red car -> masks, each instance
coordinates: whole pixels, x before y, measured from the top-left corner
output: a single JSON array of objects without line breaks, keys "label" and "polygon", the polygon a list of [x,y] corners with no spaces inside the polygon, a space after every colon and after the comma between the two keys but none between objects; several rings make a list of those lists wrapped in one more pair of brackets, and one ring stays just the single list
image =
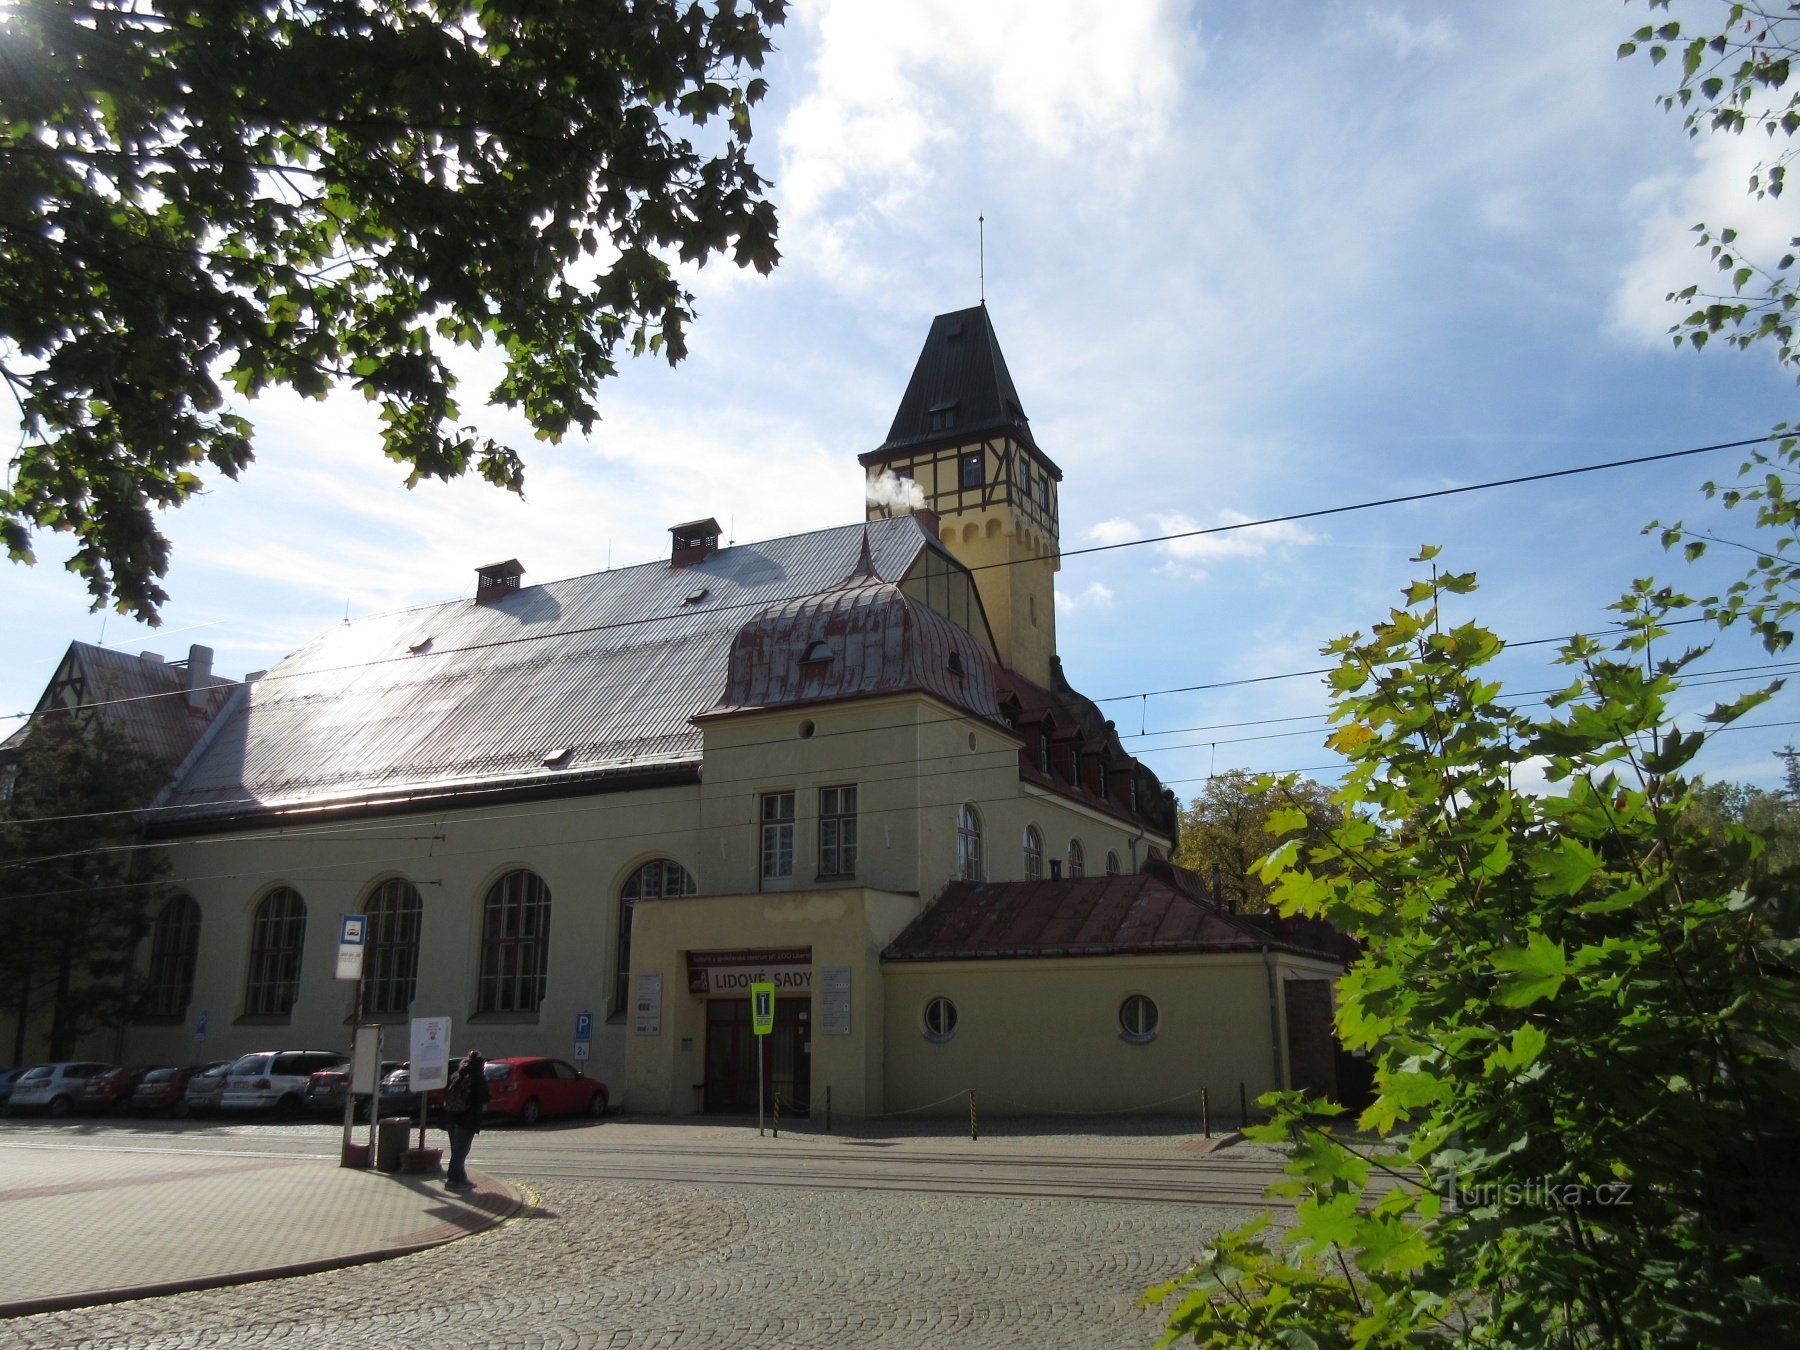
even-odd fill
[{"label": "red car", "polygon": [[210,1068],[230,1062],[219,1061],[212,1065],[201,1065],[153,1068],[145,1075],[130,1097],[130,1106],[136,1113],[153,1115],[166,1111],[175,1111],[183,1101],[189,1081],[194,1076]]},{"label": "red car", "polygon": [[514,1118],[529,1126],[544,1117],[558,1115],[587,1115],[597,1118],[604,1115],[610,1101],[605,1083],[584,1077],[576,1067],[562,1060],[542,1057],[509,1057],[487,1061],[486,1075],[490,1098],[485,1112],[489,1115]]},{"label": "red car", "polygon": [[149,1071],[147,1066],[121,1066],[111,1068],[87,1080],[79,1099],[77,1109],[86,1114],[108,1114],[124,1109],[129,1103],[135,1090]]}]

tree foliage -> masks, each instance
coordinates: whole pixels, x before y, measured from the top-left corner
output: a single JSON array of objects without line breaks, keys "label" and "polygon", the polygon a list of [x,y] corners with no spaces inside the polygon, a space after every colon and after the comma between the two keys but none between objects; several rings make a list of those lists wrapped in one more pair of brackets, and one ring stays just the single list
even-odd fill
[{"label": "tree foliage", "polygon": [[[1561,649],[1570,682],[1540,713],[1507,706],[1485,668],[1503,648],[1496,634],[1448,615],[1474,577],[1432,574],[1373,630],[1334,642],[1332,745],[1347,758],[1342,822],[1322,840],[1306,841],[1301,813],[1276,814],[1270,827],[1298,832],[1269,862],[1277,910],[1322,917],[1361,938],[1364,953],[1338,984],[1338,1033],[1375,1063],[1375,1098],[1349,1131],[1338,1107],[1287,1093],[1264,1097],[1274,1121],[1252,1136],[1292,1144],[1283,1193],[1297,1201],[1291,1228],[1260,1222],[1224,1234],[1186,1276],[1151,1294],[1169,1303],[1168,1337],[1205,1345],[1402,1346],[1436,1342],[1519,1347],[1783,1344],[1800,1316],[1800,1073],[1800,893],[1760,862],[1764,841],[1738,821],[1706,819],[1707,797],[1684,774],[1708,733],[1674,726],[1669,705],[1696,650],[1669,652],[1666,622],[1685,599],[1641,582],[1620,603],[1627,631],[1613,649],[1580,637]],[[1715,709],[1706,721],[1726,727],[1769,696],[1761,689]],[[1543,764],[1552,791],[1521,791],[1526,763]]]},{"label": "tree foliage", "polygon": [[1257,776],[1235,768],[1209,778],[1202,793],[1180,810],[1179,841],[1174,861],[1209,878],[1216,875],[1226,900],[1238,904],[1245,913],[1266,910],[1268,887],[1256,869],[1259,862],[1277,847],[1282,838],[1267,827],[1271,813],[1281,808],[1299,810],[1306,816],[1308,830],[1319,835],[1341,822],[1341,812],[1325,787],[1307,777],[1277,780]]},{"label": "tree foliage", "polygon": [[140,830],[136,814],[167,778],[165,768],[133,747],[122,731],[97,718],[83,724],[61,717],[35,722],[16,768],[12,795],[0,802],[0,928],[8,937],[0,952],[0,981],[21,1037],[26,1023],[48,1012],[47,1058],[72,1057],[81,1036],[97,1028],[116,1025],[130,1014],[137,992],[132,962],[151,908],[162,892],[156,880],[162,870],[139,845]]},{"label": "tree foliage", "polygon": [[[1800,42],[1800,12],[1791,4],[1764,5],[1715,0],[1720,16],[1697,28],[1671,16],[1671,0],[1646,0],[1657,21],[1640,27],[1617,49],[1620,59],[1642,54],[1655,63],[1677,60],[1681,73],[1678,86],[1660,98],[1665,110],[1682,110],[1688,135],[1760,133],[1771,143],[1771,157],[1756,166],[1746,185],[1755,200],[1780,199],[1795,151],[1793,136],[1800,128],[1800,91],[1788,88]],[[1766,339],[1774,342],[1781,362],[1800,371],[1800,350],[1795,347],[1794,311],[1799,301],[1789,273],[1800,253],[1800,236],[1777,258],[1752,257],[1734,226],[1703,222],[1694,226],[1698,246],[1706,250],[1723,286],[1693,284],[1667,296],[1687,312],[1670,330],[1675,343],[1703,347],[1715,334],[1741,348]]]},{"label": "tree foliage", "polygon": [[524,471],[518,452],[465,425],[450,360],[454,348],[490,348],[500,371],[486,398],[520,413],[541,440],[593,428],[596,386],[623,349],[681,359],[693,300],[672,278],[671,258],[702,264],[717,253],[766,272],[777,262],[775,215],[746,151],[763,80],[737,77],[762,65],[785,0],[20,0],[0,13],[0,364],[27,433],[0,501],[0,531],[13,558],[29,562],[34,529],[72,533],[72,559],[96,600],[154,619],[169,551],[153,515],[199,491],[206,466],[233,478],[252,460],[252,428],[237,400],[280,385],[314,398],[347,384],[380,408],[381,448],[414,482],[469,472],[517,491]]}]

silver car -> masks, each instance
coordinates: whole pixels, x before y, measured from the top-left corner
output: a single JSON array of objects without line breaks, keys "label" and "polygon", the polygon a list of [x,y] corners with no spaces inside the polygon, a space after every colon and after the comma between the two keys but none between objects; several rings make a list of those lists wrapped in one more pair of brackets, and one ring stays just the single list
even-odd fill
[{"label": "silver car", "polygon": [[114,1067],[108,1063],[77,1061],[38,1065],[27,1070],[16,1080],[7,1108],[8,1114],[41,1111],[56,1117],[67,1116],[78,1102],[88,1080]]},{"label": "silver car", "polygon": [[240,1057],[228,1071],[219,1107],[226,1111],[263,1111],[285,1116],[298,1115],[312,1073],[341,1066],[349,1062],[348,1054],[325,1051],[286,1051],[282,1052],[257,1052]]}]

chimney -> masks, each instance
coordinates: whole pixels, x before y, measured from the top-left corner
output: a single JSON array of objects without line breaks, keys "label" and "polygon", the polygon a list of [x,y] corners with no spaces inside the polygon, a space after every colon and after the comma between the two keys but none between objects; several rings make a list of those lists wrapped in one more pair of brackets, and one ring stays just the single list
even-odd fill
[{"label": "chimney", "polygon": [[517,559],[509,559],[504,561],[479,567],[477,590],[474,601],[478,604],[489,604],[496,603],[515,593],[520,589],[523,566]]},{"label": "chimney", "polygon": [[671,527],[672,543],[670,563],[671,568],[686,566],[699,562],[717,550],[720,527],[716,519],[707,518]]},{"label": "chimney", "polygon": [[196,644],[191,645],[185,673],[185,698],[190,716],[204,718],[208,715],[214,652],[210,647]]}]

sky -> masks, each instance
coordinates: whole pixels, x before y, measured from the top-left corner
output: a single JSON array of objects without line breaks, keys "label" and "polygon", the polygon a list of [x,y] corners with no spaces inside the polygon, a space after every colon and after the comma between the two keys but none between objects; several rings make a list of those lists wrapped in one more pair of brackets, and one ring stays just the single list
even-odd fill
[{"label": "sky", "polygon": [[[222,675],[263,670],[347,616],[470,596],[478,564],[517,556],[527,584],[666,556],[670,524],[715,515],[741,543],[862,519],[861,453],[882,443],[934,314],[985,301],[1038,444],[1062,469],[1061,544],[1069,550],[1757,437],[1797,414],[1795,381],[1764,351],[1674,348],[1666,293],[1707,276],[1689,227],[1728,220],[1768,248],[1796,231],[1744,194],[1761,145],[1686,133],[1654,100],[1675,77],[1614,49],[1646,16],[1641,3],[1510,0],[1505,4],[1023,0],[798,0],[778,37],[751,149],[781,216],[782,264],[767,278],[718,262],[682,273],[699,307],[684,363],[632,362],[600,394],[604,418],[591,437],[539,445],[506,410],[464,408],[481,429],[523,447],[529,470],[522,500],[477,482],[403,488],[360,397],[265,397],[245,409],[257,426],[257,462],[161,520],[175,548],[160,631],[90,607],[61,537],[40,536],[38,565],[5,572],[0,715],[28,712],[72,638],[177,659],[204,642]],[[1321,646],[1381,619],[1417,574],[1420,545],[1443,544],[1441,566],[1478,572],[1482,588],[1450,610],[1519,643],[1599,629],[1630,579],[1654,575],[1700,595],[1732,579],[1726,548],[1690,568],[1642,526],[1679,518],[1743,540],[1750,525],[1702,499],[1701,483],[1734,475],[1744,452],[1728,452],[1067,558],[1058,577],[1058,645],[1071,683],[1106,706],[1130,747],[1185,799],[1229,767],[1337,777],[1324,722]],[[1707,775],[1777,787],[1775,750],[1800,737],[1800,703],[1784,692],[1706,749]],[[1759,646],[1726,634],[1677,702],[1686,719],[1773,670]],[[1546,645],[1513,647],[1496,668],[1511,693],[1566,684]]]}]

